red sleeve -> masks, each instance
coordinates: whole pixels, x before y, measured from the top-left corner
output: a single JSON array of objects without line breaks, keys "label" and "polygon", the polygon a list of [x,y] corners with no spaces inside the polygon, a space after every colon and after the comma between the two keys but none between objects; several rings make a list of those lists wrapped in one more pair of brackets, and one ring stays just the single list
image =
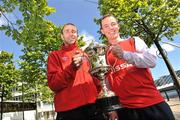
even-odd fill
[{"label": "red sleeve", "polygon": [[60,60],[58,59],[56,54],[51,53],[48,57],[47,71],[48,85],[49,86],[51,90],[56,91],[54,92],[58,91],[62,90],[62,89],[67,87],[69,82],[74,79],[76,72],[76,71],[73,65],[71,64],[64,69],[62,69],[62,66]]},{"label": "red sleeve", "polygon": [[102,88],[100,82],[101,81],[97,78],[93,76],[92,76],[95,86],[96,84],[97,91],[99,94]]}]

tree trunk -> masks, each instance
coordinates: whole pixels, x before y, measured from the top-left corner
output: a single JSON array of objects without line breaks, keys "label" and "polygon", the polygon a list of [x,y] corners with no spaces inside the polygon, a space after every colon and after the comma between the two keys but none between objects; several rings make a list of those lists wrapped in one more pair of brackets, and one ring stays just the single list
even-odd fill
[{"label": "tree trunk", "polygon": [[178,79],[177,75],[174,70],[168,59],[163,50],[161,46],[160,45],[158,40],[155,40],[154,42],[160,53],[163,59],[164,60],[167,67],[169,71],[173,81],[174,81],[174,85],[175,85],[177,90],[180,91],[180,81]]},{"label": "tree trunk", "polygon": [[37,120],[38,120],[38,102],[36,100],[36,117],[35,115],[36,119]]},{"label": "tree trunk", "polygon": [[54,103],[52,102],[51,106],[52,104],[52,112],[53,120],[55,120],[55,112],[53,112],[54,110]]},{"label": "tree trunk", "polygon": [[22,98],[23,110],[22,112],[23,116],[23,120],[25,120],[24,109],[25,108],[24,105],[24,82],[22,80]]},{"label": "tree trunk", "polygon": [[4,91],[4,86],[2,84],[1,88],[2,88],[1,101],[1,118],[0,116],[1,119],[0,120],[4,119],[3,118],[3,103]]},{"label": "tree trunk", "polygon": [[[37,98],[37,89],[36,89],[36,93],[35,93],[35,103],[36,103],[36,116],[35,117],[36,117],[36,120],[38,120],[38,100],[37,100],[38,98]],[[36,87],[37,88],[37,87]]]}]

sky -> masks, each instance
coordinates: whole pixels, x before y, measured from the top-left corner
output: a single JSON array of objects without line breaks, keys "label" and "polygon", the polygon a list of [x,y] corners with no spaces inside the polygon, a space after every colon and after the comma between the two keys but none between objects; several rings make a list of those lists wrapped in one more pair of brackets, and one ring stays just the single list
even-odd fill
[{"label": "sky", "polygon": [[[97,4],[97,0],[48,0],[48,5],[55,8],[56,12],[47,17],[46,18],[46,19],[51,21],[55,24],[59,26],[69,22],[73,23],[77,26],[80,35],[84,35],[86,36],[85,40],[88,41],[94,40],[100,43],[99,38],[100,35],[96,32],[99,30],[99,26],[94,22],[94,18],[100,18],[100,15]],[[22,55],[21,48],[22,50],[22,46],[17,45],[15,41],[5,35],[4,32],[0,31],[0,51],[4,50],[14,54],[14,60],[18,60],[20,55]],[[161,43],[162,47],[168,52],[167,56],[175,71],[180,69],[180,48],[172,46],[167,44]],[[168,70],[163,60],[163,59],[158,57],[157,60],[157,64],[155,68],[151,69],[154,79],[158,79],[161,76],[169,74]],[[16,19],[21,17],[21,15],[16,11],[12,14],[6,14],[6,15],[10,20],[15,21]],[[173,42],[170,43],[180,46],[180,34],[176,36],[175,36]],[[7,23],[6,19],[2,17],[0,17],[0,26]],[[163,41],[168,42],[168,40],[167,39],[163,39]]]}]

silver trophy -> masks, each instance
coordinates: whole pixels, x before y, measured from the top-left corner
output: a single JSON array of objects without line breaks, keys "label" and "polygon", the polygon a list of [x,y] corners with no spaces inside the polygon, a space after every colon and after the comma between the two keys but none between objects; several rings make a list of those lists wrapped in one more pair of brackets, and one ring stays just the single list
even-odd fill
[{"label": "silver trophy", "polygon": [[88,48],[86,48],[85,52],[89,55],[90,59],[91,62],[93,67],[91,73],[95,76],[100,80],[100,82],[102,89],[97,98],[96,102],[97,108],[104,112],[108,112],[116,110],[121,108],[118,97],[117,97],[113,91],[111,91],[109,85],[108,80],[106,80],[106,75],[110,69],[110,66],[106,64],[105,54],[107,49],[107,46],[103,44],[99,44],[95,45],[91,44]]}]

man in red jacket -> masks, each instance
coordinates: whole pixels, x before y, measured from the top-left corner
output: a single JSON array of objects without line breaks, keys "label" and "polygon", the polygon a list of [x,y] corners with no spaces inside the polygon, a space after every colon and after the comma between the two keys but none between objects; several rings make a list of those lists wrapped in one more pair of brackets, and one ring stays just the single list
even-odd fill
[{"label": "man in red jacket", "polygon": [[101,33],[107,38],[109,46],[109,50],[107,50],[106,57],[107,62],[112,68],[109,74],[108,79],[112,89],[119,97],[120,103],[122,104],[123,108],[118,111],[119,116],[119,120],[174,120],[174,117],[170,108],[163,98],[160,94],[155,85],[149,68],[153,68],[156,64],[156,56],[152,50],[148,49],[147,45],[145,44],[143,40],[138,37],[131,38],[127,39],[121,39],[119,32],[119,25],[117,19],[112,15],[105,15],[100,22],[101,29]]},{"label": "man in red jacket", "polygon": [[90,72],[89,71],[91,67],[87,57],[84,52],[83,52],[79,49],[77,45],[78,31],[75,25],[71,23],[68,23],[63,26],[61,33],[61,39],[62,37],[64,43],[59,50],[51,52],[48,57],[48,65],[47,70],[48,84],[50,88],[55,94],[54,98],[55,110],[57,112],[57,116],[56,120],[94,120],[95,115],[95,111],[96,109],[94,105],[98,92],[98,80],[91,76]]}]

